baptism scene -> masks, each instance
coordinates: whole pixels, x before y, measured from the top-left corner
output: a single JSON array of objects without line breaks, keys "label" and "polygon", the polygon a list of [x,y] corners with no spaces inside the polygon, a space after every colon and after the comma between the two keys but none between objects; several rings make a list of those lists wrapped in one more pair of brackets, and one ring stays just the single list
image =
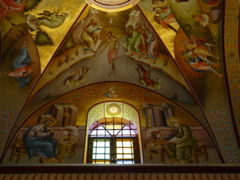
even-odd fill
[{"label": "baptism scene", "polygon": [[[90,165],[115,164],[121,165],[148,164],[173,166],[194,165],[238,164],[240,155],[238,142],[240,126],[234,107],[228,80],[233,76],[228,76],[225,54],[223,52],[223,28],[224,0],[117,0],[113,2],[106,0],[68,0],[0,0],[1,36],[0,87],[0,143],[1,165],[44,165],[85,164]],[[231,54],[227,57],[233,60],[235,55]]]}]

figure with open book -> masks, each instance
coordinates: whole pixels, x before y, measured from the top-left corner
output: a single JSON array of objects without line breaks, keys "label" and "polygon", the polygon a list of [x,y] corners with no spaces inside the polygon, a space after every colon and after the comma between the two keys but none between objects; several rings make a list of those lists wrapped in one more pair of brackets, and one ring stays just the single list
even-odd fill
[{"label": "figure with open book", "polygon": [[177,161],[181,163],[188,163],[191,161],[192,155],[192,148],[197,145],[197,140],[193,137],[192,132],[192,130],[186,125],[180,123],[177,117],[172,117],[167,120],[167,121],[169,125],[173,127],[178,129],[178,133],[177,133],[170,139],[166,145],[166,149],[170,155],[172,157],[169,159],[169,163],[173,163]]}]

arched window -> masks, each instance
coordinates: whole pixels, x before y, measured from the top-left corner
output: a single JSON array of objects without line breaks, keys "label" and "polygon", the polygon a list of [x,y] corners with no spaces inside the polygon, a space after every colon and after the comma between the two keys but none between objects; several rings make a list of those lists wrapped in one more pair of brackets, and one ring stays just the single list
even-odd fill
[{"label": "arched window", "polygon": [[[88,129],[85,150],[85,163],[100,164],[109,164],[113,163],[120,164],[130,164],[141,163],[141,144],[139,140],[139,122],[138,115],[136,111],[133,107],[123,103],[111,103],[107,102],[96,106],[90,110],[88,116],[91,116],[91,112],[95,112],[93,117],[98,120],[92,122],[91,117],[88,117]],[[96,112],[98,112],[100,119],[96,116]],[[99,111],[102,109],[102,112]],[[128,119],[125,118],[128,117]]]}]

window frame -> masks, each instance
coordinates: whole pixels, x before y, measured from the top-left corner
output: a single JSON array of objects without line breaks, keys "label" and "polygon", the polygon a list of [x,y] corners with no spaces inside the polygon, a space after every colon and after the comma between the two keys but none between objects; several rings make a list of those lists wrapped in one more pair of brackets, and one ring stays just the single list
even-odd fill
[{"label": "window frame", "polygon": [[[141,162],[139,146],[139,138],[138,134],[137,129],[131,121],[127,121],[130,123],[120,123],[122,124],[116,123],[105,123],[99,123],[99,121],[95,121],[90,127],[92,127],[87,131],[89,131],[87,149],[87,154],[86,163],[97,164],[99,164],[95,162],[99,161],[100,163],[100,161],[105,162],[101,164],[112,164],[116,163],[120,161],[126,162],[127,160],[123,159],[121,159],[121,160],[117,158],[117,147],[116,142],[119,140],[124,140],[128,139],[132,141],[132,145],[134,158],[128,160],[133,162],[133,164],[136,164]],[[109,141],[110,143],[110,159],[93,159],[94,149],[94,140],[104,140],[104,139]],[[99,127],[103,127],[104,128],[100,130],[105,130],[105,136],[98,136],[97,132],[96,132],[96,136],[92,135],[93,131],[97,131]],[[118,136],[119,133],[124,130],[125,132],[125,126],[126,126],[130,129],[126,129],[130,131],[129,136],[122,136]],[[121,129],[110,129],[106,128],[106,125],[113,125],[114,128],[115,126],[116,125],[122,125]],[[115,132],[115,130],[119,130],[119,132],[115,135],[116,134],[111,134],[110,131]],[[131,135],[131,131],[135,131],[135,133]],[[107,154],[103,153],[103,156],[105,156]],[[107,132],[110,135],[106,136]]]}]

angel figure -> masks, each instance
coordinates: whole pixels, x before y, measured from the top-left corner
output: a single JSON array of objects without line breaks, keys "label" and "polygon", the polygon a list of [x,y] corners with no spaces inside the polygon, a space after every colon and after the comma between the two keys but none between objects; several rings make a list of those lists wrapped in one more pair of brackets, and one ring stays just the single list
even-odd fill
[{"label": "angel figure", "polygon": [[67,86],[66,87],[70,86],[74,86],[82,83],[84,80],[88,71],[91,68],[83,67],[82,68],[82,73],[81,75],[79,69],[75,68],[72,70],[69,76],[67,76],[63,82],[63,85]]},{"label": "angel figure", "polygon": [[172,11],[169,6],[168,1],[169,0],[152,0],[152,4],[153,6],[152,11],[153,11],[155,15],[154,16],[155,21],[159,24],[164,28],[168,30],[168,29],[172,29],[173,30],[177,33],[177,31],[174,27],[169,24],[177,21],[176,20],[172,12]]},{"label": "angel figure", "polygon": [[212,7],[210,12],[202,14],[196,14],[192,15],[193,19],[198,22],[204,27],[208,25],[209,24],[218,24],[221,20],[221,14],[222,16],[221,9],[221,4],[217,5],[219,6]]},{"label": "angel figure", "polygon": [[142,65],[138,64],[138,67],[135,69],[138,71],[140,79],[139,82],[145,86],[152,89],[160,89],[161,87],[161,81],[158,77],[157,81],[152,80],[150,76],[151,75],[151,71],[144,68]]},{"label": "angel figure", "polygon": [[24,42],[21,48],[21,52],[17,58],[13,61],[12,65],[14,70],[10,72],[8,72],[4,71],[4,73],[11,77],[16,77],[20,85],[20,89],[21,88],[25,87],[28,82],[29,82],[32,70],[32,67],[29,66],[29,64],[31,61],[31,59],[28,52],[28,47],[27,45],[28,41],[24,41]]},{"label": "angel figure", "polygon": [[189,51],[180,51],[179,53],[185,57],[184,60],[184,61],[188,63],[192,70],[199,73],[212,72],[218,76],[218,77],[222,77],[224,76],[216,71],[217,70],[212,69],[220,66],[219,63],[215,63],[205,59],[203,59],[199,56],[188,50]]},{"label": "angel figure", "polygon": [[193,35],[191,35],[190,40],[186,40],[182,41],[182,43],[185,47],[187,50],[191,51],[199,56],[203,59],[206,59],[207,61],[206,57],[212,57],[217,60],[221,59],[220,58],[212,54],[211,51],[210,47],[215,47],[219,45],[216,45],[207,43],[206,39],[203,39],[197,38]]},{"label": "angel figure", "polygon": [[99,34],[101,30],[101,27],[97,25],[99,24],[93,19],[91,19],[89,23],[86,25],[81,33],[81,38],[83,42],[84,45],[83,50],[84,48],[84,53],[90,52],[94,52],[93,49],[99,39]]},{"label": "angel figure", "polygon": [[70,16],[69,12],[62,12],[59,14],[58,10],[56,13],[55,11],[51,12],[46,10],[42,13],[37,14],[42,16],[38,17],[37,17],[34,15],[29,14],[27,18],[27,24],[32,28],[35,30],[39,28],[41,27],[39,26],[45,26],[51,28],[56,28],[63,24],[65,20],[69,18]]}]

